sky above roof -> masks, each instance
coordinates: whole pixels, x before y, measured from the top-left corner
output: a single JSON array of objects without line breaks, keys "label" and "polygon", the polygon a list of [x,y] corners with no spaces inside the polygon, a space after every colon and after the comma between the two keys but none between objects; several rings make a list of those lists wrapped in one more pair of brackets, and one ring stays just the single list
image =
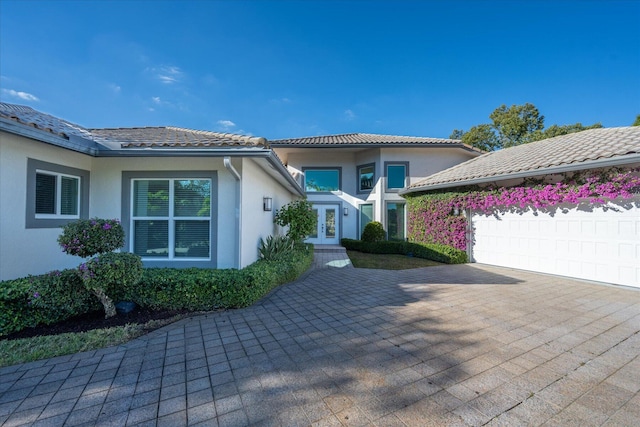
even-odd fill
[{"label": "sky above roof", "polygon": [[0,0],[0,101],[28,106],[89,128],[151,126],[168,126],[260,136],[273,139],[358,132],[447,138],[453,130],[489,122],[489,114],[500,105],[533,103],[545,117],[545,125],[600,122],[606,127],[629,126],[640,112],[640,1],[381,1],[265,1],[118,1]]}]

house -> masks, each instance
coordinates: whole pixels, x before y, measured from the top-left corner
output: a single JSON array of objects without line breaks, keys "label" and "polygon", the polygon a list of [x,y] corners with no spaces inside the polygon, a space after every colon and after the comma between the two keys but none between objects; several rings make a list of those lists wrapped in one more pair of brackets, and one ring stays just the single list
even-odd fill
[{"label": "house", "polygon": [[[622,285],[640,287],[640,194],[636,193],[631,199],[610,201],[601,207],[587,203],[561,205],[557,209],[539,210],[530,205],[488,215],[478,211],[468,211],[467,215],[470,237],[468,251],[472,260],[476,262]],[[400,194],[410,196],[445,190],[455,190],[472,185],[506,188],[522,185],[524,180],[539,179],[547,183],[559,182],[566,174],[590,173],[618,168],[640,172],[640,127],[593,129],[488,153],[416,182],[403,189]]]},{"label": "house", "polygon": [[263,138],[184,129],[175,127],[153,127],[118,129],[89,129],[24,106],[0,103],[0,280],[44,273],[56,269],[76,267],[82,259],[62,253],[56,241],[62,225],[76,219],[96,217],[121,219],[126,232],[125,250],[141,255],[146,266],[193,266],[211,268],[239,268],[256,261],[259,239],[274,234],[273,211],[294,199],[304,196],[304,192]]},{"label": "house", "polygon": [[260,239],[280,232],[273,222],[275,211],[293,200],[307,195],[321,219],[318,232],[308,240],[317,244],[338,244],[341,237],[358,238],[365,223],[375,220],[385,223],[390,238],[404,239],[406,226],[404,202],[398,191],[424,177],[479,155],[477,151],[454,140],[361,134],[327,136],[271,141],[262,138],[170,127],[89,129],[25,106],[0,103],[0,281],[79,265],[80,258],[64,254],[56,243],[62,225],[79,218],[120,218],[127,234],[124,250],[140,254],[146,266],[241,268],[255,261]]},{"label": "house", "polygon": [[406,240],[406,218],[405,199],[399,195],[402,189],[424,178],[457,164],[478,156],[483,153],[456,140],[432,138],[353,133],[348,134],[272,140],[270,145],[289,170],[301,183],[318,216],[318,231],[307,240],[315,244],[339,244],[341,238],[359,239],[366,224],[372,221],[382,222],[389,240]]}]

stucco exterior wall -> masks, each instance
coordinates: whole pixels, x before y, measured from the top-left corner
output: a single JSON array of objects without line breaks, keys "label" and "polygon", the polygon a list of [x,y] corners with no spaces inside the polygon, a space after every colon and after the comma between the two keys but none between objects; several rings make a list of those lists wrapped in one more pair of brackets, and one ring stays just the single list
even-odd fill
[{"label": "stucco exterior wall", "polygon": [[[295,199],[295,196],[286,190],[259,166],[254,160],[244,158],[242,162],[242,174],[241,215],[242,219],[241,234],[241,267],[244,267],[256,261],[258,257],[258,247],[261,238],[265,239],[270,235],[276,235],[283,231],[273,223],[275,214],[278,209]],[[263,211],[263,197],[272,197],[272,211]]]},{"label": "stucco exterior wall", "polygon": [[[357,207],[364,199],[357,194],[356,163],[356,153],[344,150],[328,149],[315,149],[300,153],[289,153],[288,158],[288,167],[295,172],[302,173],[304,168],[311,167],[336,167],[341,168],[341,185],[342,191],[330,193],[307,193],[307,197],[310,202],[322,204],[334,203],[340,205],[340,225],[339,238],[357,238]],[[345,207],[349,210],[349,214],[345,217],[342,212]]]},{"label": "stucco exterior wall", "polygon": [[[243,267],[257,260],[257,250],[259,239],[276,233],[273,218],[275,211],[295,197],[252,160],[237,158],[231,162],[242,175],[240,185],[225,166],[222,157],[133,157],[125,158],[93,157],[2,131],[0,139],[0,280],[4,280],[49,272],[56,269],[73,268],[82,262],[81,258],[64,254],[56,243],[61,228],[26,228],[27,192],[27,160],[33,159],[64,166],[89,171],[90,179],[88,217],[123,218],[123,172],[142,172],[217,171],[217,197],[214,201],[217,225],[214,234],[216,241],[216,268],[234,268]],[[265,195],[273,198],[273,208],[272,212],[263,212],[262,200]],[[238,230],[239,219],[243,225]]]},{"label": "stucco exterior wall", "polygon": [[31,274],[41,274],[52,270],[75,267],[81,262],[81,258],[64,254],[56,242],[61,228],[26,228],[26,217],[27,159],[29,158],[85,170],[90,170],[92,166],[92,157],[45,144],[12,134],[0,131],[0,280],[22,277]]},{"label": "stucco exterior wall", "polygon": [[217,171],[218,179],[218,199],[214,201],[217,205],[217,229],[215,234],[217,238],[217,268],[229,268],[236,267],[236,259],[232,251],[224,250],[236,237],[234,232],[235,204],[235,180],[231,174],[224,166],[222,158],[204,157],[155,157],[143,158],[95,158],[92,174],[91,205],[91,216],[96,216],[110,218],[122,218],[122,172],[127,171],[165,171],[169,172],[182,171]]},{"label": "stucco exterior wall", "polygon": [[[404,199],[395,192],[386,192],[385,169],[385,162],[408,163],[408,184],[412,183],[474,157],[472,153],[457,148],[439,147],[381,147],[354,151],[350,149],[342,149],[338,148],[297,150],[290,152],[286,155],[289,169],[294,173],[302,174],[305,167],[340,167],[342,172],[341,176],[342,192],[307,194],[309,200],[313,203],[341,203],[341,237],[359,239],[359,206],[364,203],[372,203],[374,207],[374,219],[386,224],[386,203],[391,202],[404,202]],[[357,166],[375,163],[376,182],[373,191],[365,193],[358,193]],[[348,216],[343,216],[343,207],[348,207]],[[281,148],[276,151],[286,150]]]}]

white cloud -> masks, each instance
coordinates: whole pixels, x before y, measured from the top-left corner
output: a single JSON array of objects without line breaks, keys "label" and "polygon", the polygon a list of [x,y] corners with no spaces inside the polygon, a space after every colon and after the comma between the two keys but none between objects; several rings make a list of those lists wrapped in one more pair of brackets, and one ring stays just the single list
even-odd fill
[{"label": "white cloud", "polygon": [[273,104],[283,105],[284,104],[288,104],[292,103],[292,100],[286,97],[282,97],[284,98],[275,99],[271,99],[269,102]]},{"label": "white cloud", "polygon": [[219,126],[225,130],[228,130],[236,126],[237,125],[233,122],[229,120],[218,120],[217,123]]},{"label": "white cloud", "polygon": [[167,84],[171,84],[179,82],[183,75],[183,73],[178,67],[174,66],[163,66],[158,69],[154,69],[156,76],[162,83]]},{"label": "white cloud", "polygon": [[155,104],[160,105],[162,101],[161,101],[160,97],[152,97],[152,100]]},{"label": "white cloud", "polygon": [[348,109],[346,110],[345,110],[343,114],[345,120],[350,121],[354,120],[356,117],[355,113],[352,110]]},{"label": "white cloud", "polygon": [[112,83],[110,84],[109,85],[109,89],[113,91],[115,93],[120,93],[121,91],[121,87],[119,85]]},{"label": "white cloud", "polygon": [[39,98],[29,93],[20,91],[16,91],[11,89],[2,89],[3,94],[5,94],[11,97],[16,98],[27,101],[39,101]]}]

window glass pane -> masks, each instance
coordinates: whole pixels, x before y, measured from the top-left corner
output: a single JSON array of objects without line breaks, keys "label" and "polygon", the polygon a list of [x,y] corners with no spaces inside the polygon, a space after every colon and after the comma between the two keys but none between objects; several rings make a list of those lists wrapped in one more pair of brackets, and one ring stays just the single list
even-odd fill
[{"label": "window glass pane", "polygon": [[210,180],[176,180],[174,183],[174,210],[175,216],[184,217],[209,217],[211,201],[210,194],[211,187]]},{"label": "window glass pane", "polygon": [[404,188],[405,184],[405,178],[406,174],[405,169],[405,165],[387,165],[387,189],[399,189]]},{"label": "window glass pane", "polygon": [[317,238],[318,236],[318,229],[320,224],[319,217],[319,213],[317,208],[313,208],[312,210],[313,212],[314,217],[315,216],[317,220],[316,224],[316,228],[314,232],[307,237],[309,238]]},{"label": "window glass pane", "polygon": [[161,257],[166,258],[169,256],[168,227],[169,224],[167,220],[135,220],[133,224],[134,228],[134,253],[142,257]]},{"label": "window glass pane", "polygon": [[134,185],[133,216],[169,216],[169,180],[135,180]]},{"label": "window glass pane", "polygon": [[336,209],[327,208],[325,212],[325,238],[335,238],[336,234]]},{"label": "window glass pane", "polygon": [[405,240],[405,205],[402,203],[387,203],[387,226],[388,240]]},{"label": "window glass pane", "polygon": [[35,210],[36,214],[56,214],[56,181],[57,177],[54,175],[36,173],[36,205]]},{"label": "window glass pane", "polygon": [[78,209],[79,179],[75,178],[62,176],[61,179],[61,215],[78,215],[79,213]]},{"label": "window glass pane", "polygon": [[180,220],[175,222],[175,257],[203,258],[209,258],[209,240],[210,232],[209,221],[200,221]]},{"label": "window glass pane", "polygon": [[339,181],[339,170],[306,170],[305,174],[306,192],[321,192],[336,191],[340,190]]},{"label": "window glass pane", "polygon": [[369,222],[373,221],[373,204],[361,204],[360,207],[360,237],[365,227]]},{"label": "window glass pane", "polygon": [[361,191],[365,191],[373,189],[374,181],[374,166],[366,166],[359,169],[359,188]]}]

